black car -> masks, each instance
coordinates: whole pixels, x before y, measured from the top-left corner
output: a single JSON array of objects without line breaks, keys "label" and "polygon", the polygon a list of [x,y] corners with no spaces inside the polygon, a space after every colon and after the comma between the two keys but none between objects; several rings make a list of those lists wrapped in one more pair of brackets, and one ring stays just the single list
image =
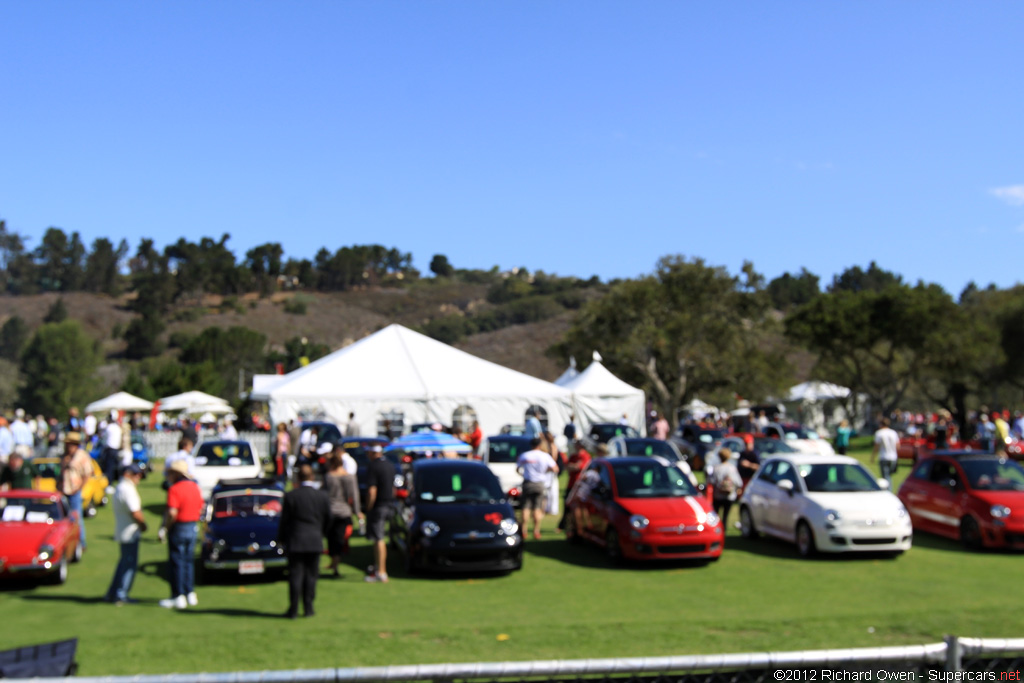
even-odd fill
[{"label": "black car", "polygon": [[218,572],[243,575],[262,574],[270,570],[283,570],[287,564],[286,552],[276,541],[283,504],[284,489],[273,479],[254,478],[223,481],[214,487],[205,509],[204,530],[201,552],[201,565],[204,572]]},{"label": "black car", "polygon": [[522,537],[512,508],[493,473],[482,462],[452,459],[437,460],[427,459],[413,463],[390,525],[390,540],[405,556],[408,571],[429,570],[452,572],[511,571],[522,567]]},{"label": "black car", "polygon": [[612,439],[619,436],[623,436],[629,438],[637,438],[641,436],[636,429],[630,426],[617,423],[592,423],[587,435],[584,439],[585,444],[591,450],[598,444],[607,443]]},{"label": "black car", "polygon": [[706,453],[717,448],[718,442],[729,432],[723,428],[705,427],[693,423],[681,425],[677,433],[672,440],[687,460],[693,469],[700,470],[704,468],[704,462]]},{"label": "black car", "polygon": [[[369,446],[378,445],[384,447],[389,443],[388,439],[377,437],[351,437],[343,438],[338,442],[344,449],[357,463],[357,481],[361,501],[364,506],[367,499],[368,486],[366,476],[369,461],[368,450]],[[402,473],[402,464],[399,457],[396,453],[383,453],[384,457],[394,465],[396,473]]]}]

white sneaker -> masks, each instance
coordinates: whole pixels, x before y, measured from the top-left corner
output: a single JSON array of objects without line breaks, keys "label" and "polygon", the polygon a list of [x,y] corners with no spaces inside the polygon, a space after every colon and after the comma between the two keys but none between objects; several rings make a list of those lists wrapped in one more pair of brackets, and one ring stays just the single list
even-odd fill
[{"label": "white sneaker", "polygon": [[171,609],[186,609],[189,604],[185,595],[180,595],[175,598],[160,600],[159,603],[160,607]]},{"label": "white sneaker", "polygon": [[198,597],[194,591],[187,594],[187,604],[190,606],[194,606],[198,605]]}]

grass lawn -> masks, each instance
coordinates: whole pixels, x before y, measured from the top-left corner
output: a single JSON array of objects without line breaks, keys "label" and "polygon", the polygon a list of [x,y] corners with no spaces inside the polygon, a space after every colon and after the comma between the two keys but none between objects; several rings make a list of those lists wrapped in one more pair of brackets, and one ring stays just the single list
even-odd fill
[{"label": "grass lawn", "polygon": [[[90,675],[369,666],[395,664],[664,655],[849,647],[937,642],[945,635],[1015,637],[1024,636],[1024,616],[1018,594],[1023,557],[1013,553],[967,553],[956,543],[924,535],[916,536],[913,550],[896,559],[860,556],[801,560],[791,546],[768,540],[746,542],[731,528],[721,561],[706,566],[679,564],[618,568],[610,567],[598,548],[569,545],[554,531],[555,519],[546,520],[550,531],[542,542],[528,542],[523,570],[507,577],[407,578],[394,565],[389,585],[364,584],[361,569],[370,563],[370,547],[356,539],[343,580],[321,579],[315,618],[290,621],[279,618],[288,604],[284,579],[228,582],[198,586],[200,605],[181,613],[162,609],[155,603],[169,594],[164,573],[167,553],[151,529],[141,548],[141,571],[132,593],[142,604],[118,607],[101,602],[116,563],[112,513],[108,507],[86,523],[90,545],[82,564],[72,566],[68,583],[60,587],[3,586],[0,590],[0,649],[77,636],[80,675]],[[155,528],[162,505],[156,476],[142,484],[143,500]],[[854,454],[866,460],[864,448]],[[909,469],[901,466],[898,481]]]}]

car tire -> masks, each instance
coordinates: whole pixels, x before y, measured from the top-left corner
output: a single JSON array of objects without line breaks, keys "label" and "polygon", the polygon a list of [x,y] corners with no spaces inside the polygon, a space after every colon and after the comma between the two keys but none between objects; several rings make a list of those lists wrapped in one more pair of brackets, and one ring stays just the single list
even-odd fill
[{"label": "car tire", "polygon": [[982,535],[980,527],[975,519],[968,515],[961,520],[960,529],[960,539],[962,543],[968,550],[979,551],[983,549],[983,544]]},{"label": "car tire", "polygon": [[572,544],[580,544],[581,538],[576,527],[575,515],[571,511],[566,514],[566,521],[564,531],[566,540]]},{"label": "car tire", "polygon": [[796,543],[799,554],[803,557],[811,557],[815,555],[817,551],[812,530],[806,521],[801,520],[798,524],[796,530]]},{"label": "car tire", "polygon": [[92,518],[96,516],[97,510],[94,504],[91,501],[85,511],[85,518]]},{"label": "car tire", "polygon": [[61,558],[57,569],[49,578],[49,583],[56,585],[62,585],[67,582],[68,574],[68,565],[67,556]]},{"label": "car tire", "polygon": [[755,526],[752,515],[748,506],[745,505],[740,508],[740,528],[742,537],[749,540],[757,539],[760,535]]},{"label": "car tire", "polygon": [[614,527],[610,527],[606,533],[606,553],[610,561],[614,564],[620,564],[623,560],[623,555],[619,535]]}]

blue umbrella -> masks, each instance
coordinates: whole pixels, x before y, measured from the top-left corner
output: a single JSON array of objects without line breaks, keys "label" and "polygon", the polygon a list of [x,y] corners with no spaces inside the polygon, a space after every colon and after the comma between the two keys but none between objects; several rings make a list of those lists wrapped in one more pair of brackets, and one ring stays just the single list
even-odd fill
[{"label": "blue umbrella", "polygon": [[470,445],[448,434],[440,432],[422,432],[405,435],[397,439],[385,448],[386,452],[398,450],[410,453],[441,452],[452,452],[466,454],[471,453],[472,449]]}]

